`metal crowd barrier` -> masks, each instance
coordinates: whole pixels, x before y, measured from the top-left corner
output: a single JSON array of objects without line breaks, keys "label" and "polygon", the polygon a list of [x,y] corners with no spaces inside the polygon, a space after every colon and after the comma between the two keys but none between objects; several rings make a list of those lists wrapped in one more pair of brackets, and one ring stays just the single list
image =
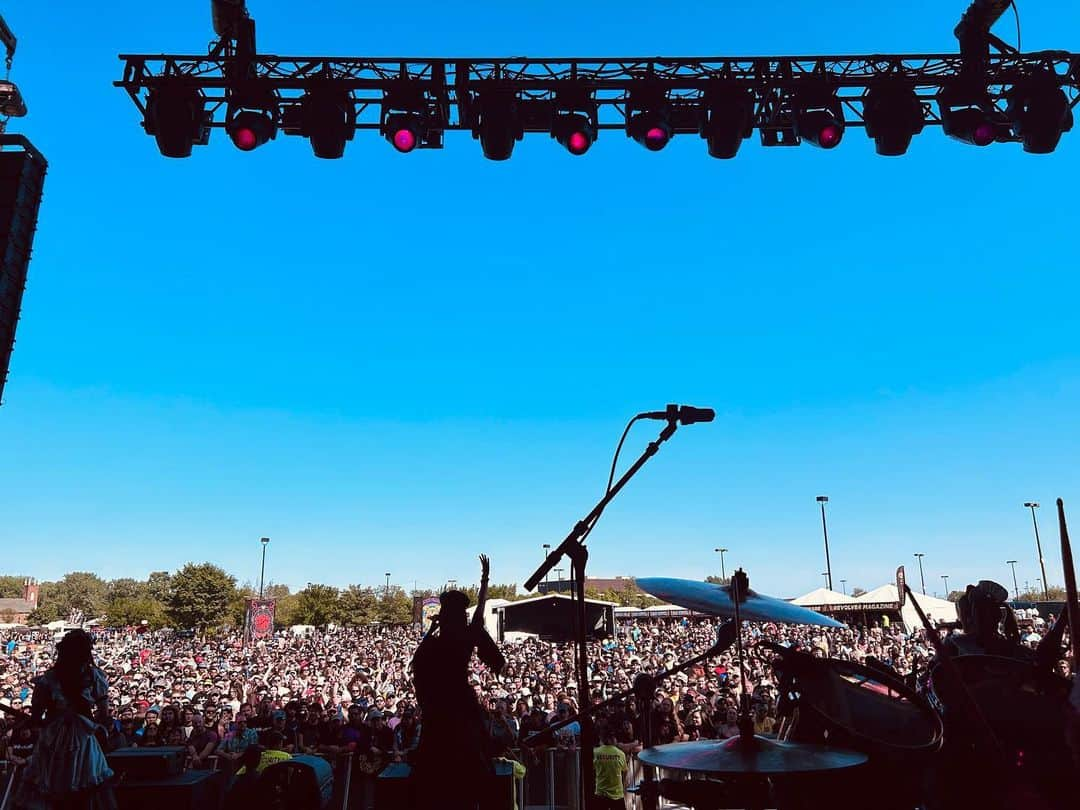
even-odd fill
[{"label": "metal crowd barrier", "polygon": [[9,761],[0,760],[0,784],[4,785],[3,795],[0,799],[0,810],[7,810],[9,803],[13,800],[15,787],[17,785],[19,766]]}]

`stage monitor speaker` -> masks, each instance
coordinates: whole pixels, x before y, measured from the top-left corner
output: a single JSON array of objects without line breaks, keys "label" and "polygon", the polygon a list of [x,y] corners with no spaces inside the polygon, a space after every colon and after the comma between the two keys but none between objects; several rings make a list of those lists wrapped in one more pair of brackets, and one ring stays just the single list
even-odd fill
[{"label": "stage monitor speaker", "polygon": [[227,778],[223,771],[190,770],[182,774],[165,779],[126,782],[118,784],[115,789],[118,810],[221,810],[224,800]]},{"label": "stage monitor speaker", "polygon": [[325,810],[332,798],[334,784],[332,767],[328,761],[320,757],[307,755],[295,755],[289,760],[277,763],[266,768],[260,776],[260,791],[267,792],[270,797],[270,806],[290,808],[290,810]]},{"label": "stage monitor speaker", "polygon": [[0,403],[7,378],[27,275],[47,164],[44,158],[24,137],[15,135],[1,135],[0,140]]},{"label": "stage monitor speaker", "polygon": [[115,775],[118,782],[133,781],[156,780],[178,776],[183,772],[187,749],[182,746],[162,746],[141,748],[119,748],[108,754],[106,758]]}]

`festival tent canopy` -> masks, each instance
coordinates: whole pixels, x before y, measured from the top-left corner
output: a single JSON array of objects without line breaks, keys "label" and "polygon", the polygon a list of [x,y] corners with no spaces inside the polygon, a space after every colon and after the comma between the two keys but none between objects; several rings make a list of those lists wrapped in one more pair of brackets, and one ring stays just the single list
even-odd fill
[{"label": "festival tent canopy", "polygon": [[823,587],[820,587],[790,601],[794,604],[805,607],[827,607],[832,605],[851,604],[858,602],[855,598]]},{"label": "festival tent canopy", "polygon": [[[947,622],[956,622],[958,618],[956,606],[953,602],[918,593],[915,597],[923,611],[928,617],[938,623]],[[856,601],[870,603],[899,603],[899,595],[895,584],[888,583],[858,597]],[[910,631],[923,627],[910,599],[908,599],[901,610],[901,618]]]}]

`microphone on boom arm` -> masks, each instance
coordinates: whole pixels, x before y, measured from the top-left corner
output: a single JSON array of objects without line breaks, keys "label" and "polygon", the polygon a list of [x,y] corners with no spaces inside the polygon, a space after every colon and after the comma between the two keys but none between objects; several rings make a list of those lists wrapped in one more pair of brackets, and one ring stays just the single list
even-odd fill
[{"label": "microphone on boom arm", "polygon": [[638,414],[636,418],[641,419],[648,419],[665,420],[671,422],[677,421],[682,426],[703,422],[712,422],[715,418],[715,410],[710,408],[702,408],[686,405],[669,404],[664,411],[654,411]]}]

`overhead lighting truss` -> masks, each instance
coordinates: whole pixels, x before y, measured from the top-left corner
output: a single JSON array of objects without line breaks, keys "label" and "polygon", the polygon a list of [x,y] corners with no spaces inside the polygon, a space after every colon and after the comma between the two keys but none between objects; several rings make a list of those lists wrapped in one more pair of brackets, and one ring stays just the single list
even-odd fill
[{"label": "overhead lighting truss", "polygon": [[[146,120],[150,95],[178,88],[199,94],[207,111],[199,126],[225,128],[230,96],[238,85],[276,100],[274,128],[285,135],[303,135],[310,130],[288,124],[303,119],[304,100],[313,92],[334,92],[352,111],[344,116],[346,133],[373,131],[393,140],[392,126],[408,125],[418,147],[442,148],[444,131],[466,131],[480,139],[489,157],[507,158],[519,134],[559,134],[567,112],[587,112],[589,144],[601,130],[621,130],[634,136],[643,108],[637,101],[644,95],[653,100],[646,113],[661,118],[670,138],[683,134],[714,138],[711,150],[717,156],[733,155],[740,136],[756,129],[764,146],[796,146],[807,133],[807,93],[829,100],[810,109],[816,119],[828,114],[844,128],[866,128],[869,109],[872,133],[877,139],[873,88],[902,86],[912,106],[899,124],[915,135],[925,126],[953,126],[955,109],[940,103],[957,84],[978,84],[982,113],[994,123],[994,141],[1025,143],[1032,152],[1057,142],[1042,130],[1058,121],[1065,132],[1072,123],[1071,109],[1080,101],[1080,54],[1056,51],[1033,53],[990,53],[981,58],[974,73],[971,58],[956,54],[778,57],[652,58],[492,59],[284,57],[255,54],[221,45],[208,55],[121,55],[124,77],[114,84],[127,91]],[[724,88],[727,107],[716,106],[716,87]],[[409,138],[402,134],[398,151],[411,151]],[[743,121],[743,112],[731,99],[742,99],[750,120]],[[903,152],[891,144],[882,154]]]}]

